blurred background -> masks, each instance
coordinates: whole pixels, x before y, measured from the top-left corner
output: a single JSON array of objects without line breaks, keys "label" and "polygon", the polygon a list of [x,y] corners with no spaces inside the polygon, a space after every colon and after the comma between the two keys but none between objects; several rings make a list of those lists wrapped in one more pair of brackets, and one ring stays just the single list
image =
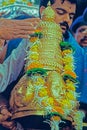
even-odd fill
[{"label": "blurred background", "polygon": [[28,3],[28,2],[38,5],[40,0],[0,0],[1,4],[0,2],[0,5],[7,4],[8,5],[10,3],[15,3],[13,2],[18,3],[22,3],[20,2],[24,3]]},{"label": "blurred background", "polygon": [[10,19],[18,16],[22,14],[27,14],[31,16],[38,17],[39,15],[39,4],[40,0],[0,0],[0,18],[4,18],[2,17]]}]

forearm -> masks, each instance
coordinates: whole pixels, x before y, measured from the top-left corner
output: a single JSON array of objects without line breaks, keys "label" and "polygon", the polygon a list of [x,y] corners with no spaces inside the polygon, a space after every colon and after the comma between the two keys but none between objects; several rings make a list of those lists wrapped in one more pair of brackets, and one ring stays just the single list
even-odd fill
[{"label": "forearm", "polygon": [[28,18],[30,19],[22,20],[18,20],[4,19],[0,19],[0,39],[8,40],[16,38],[28,38],[28,35],[32,34],[32,32],[33,34],[35,30],[35,26],[37,26],[39,21],[41,20],[37,18]]},{"label": "forearm", "polygon": [[24,65],[24,61],[26,60],[24,60],[26,55],[27,41],[28,40],[23,40],[17,48],[18,49],[15,49],[12,53],[5,61],[2,65],[0,63],[0,92],[3,92],[6,88],[11,82],[16,80],[22,69]]}]

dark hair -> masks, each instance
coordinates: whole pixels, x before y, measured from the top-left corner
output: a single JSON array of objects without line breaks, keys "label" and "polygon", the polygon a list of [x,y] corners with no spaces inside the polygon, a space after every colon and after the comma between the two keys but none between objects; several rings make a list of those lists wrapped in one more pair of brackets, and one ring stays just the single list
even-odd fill
[{"label": "dark hair", "polygon": [[[51,3],[51,5],[54,4],[56,0],[40,0],[40,5],[39,5],[39,9],[41,6],[47,7],[49,1]],[[77,7],[77,2],[79,2],[79,0],[66,0],[70,2],[71,4],[76,4],[76,7]],[[61,2],[63,4],[65,0],[60,0]],[[39,12],[39,15],[41,17],[40,12]],[[40,10],[39,10],[40,11]]]},{"label": "dark hair", "polygon": [[70,28],[72,32],[76,33],[76,30],[81,26],[86,25],[87,27],[87,8],[86,8],[83,13],[84,14],[80,16],[75,19]]},{"label": "dark hair", "polygon": [[77,2],[76,13],[74,19],[75,19],[83,14],[84,11],[87,6],[87,0],[78,0]]},{"label": "dark hair", "polygon": [[50,1],[51,5],[52,4],[56,1],[54,0],[40,0],[40,8],[42,6],[47,7],[48,2]]},{"label": "dark hair", "polygon": [[[74,12],[76,12],[73,20],[74,20],[79,16],[83,14],[84,10],[87,6],[87,0],[68,0],[70,3],[75,4],[76,4],[76,11]],[[51,5],[55,3],[55,0],[40,0],[40,6],[39,7],[43,6],[47,7],[48,2],[50,1]],[[61,1],[63,4],[65,0],[61,0]]]},{"label": "dark hair", "polygon": [[[76,4],[77,2],[77,0],[66,0],[73,4]],[[62,2],[63,4],[65,0],[61,0]]]},{"label": "dark hair", "polygon": [[[40,0],[40,7],[43,6],[47,7],[48,2],[50,1],[51,5],[55,3],[55,0]],[[77,0],[68,0],[70,3],[75,4],[77,3]],[[61,0],[61,3],[64,3],[65,0]]]}]

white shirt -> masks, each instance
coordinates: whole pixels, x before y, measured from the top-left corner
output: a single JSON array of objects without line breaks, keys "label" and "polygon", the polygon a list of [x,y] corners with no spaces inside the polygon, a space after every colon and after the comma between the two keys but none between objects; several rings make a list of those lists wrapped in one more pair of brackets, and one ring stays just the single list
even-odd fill
[{"label": "white shirt", "polygon": [[17,48],[13,50],[11,55],[5,60],[3,64],[0,64],[0,92],[3,92],[6,88],[11,82],[16,80],[22,69],[24,65],[24,61],[26,60],[24,60],[26,56],[26,52],[27,48],[28,40],[25,39],[23,40],[22,41]]}]

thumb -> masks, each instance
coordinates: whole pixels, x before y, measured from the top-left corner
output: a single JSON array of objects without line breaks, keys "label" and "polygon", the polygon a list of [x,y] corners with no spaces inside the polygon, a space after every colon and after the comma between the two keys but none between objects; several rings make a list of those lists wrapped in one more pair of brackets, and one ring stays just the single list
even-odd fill
[{"label": "thumb", "polygon": [[2,109],[1,114],[5,115],[6,117],[6,115],[10,117],[13,115],[9,112],[7,108],[3,108],[5,109]]}]

